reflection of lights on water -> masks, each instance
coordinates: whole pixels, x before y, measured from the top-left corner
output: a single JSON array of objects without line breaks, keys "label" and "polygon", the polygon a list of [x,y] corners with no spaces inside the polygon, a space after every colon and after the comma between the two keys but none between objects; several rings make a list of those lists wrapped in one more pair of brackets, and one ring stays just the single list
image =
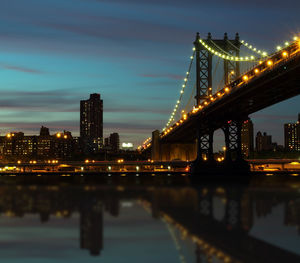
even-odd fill
[{"label": "reflection of lights on water", "polygon": [[133,203],[132,202],[124,201],[122,202],[121,203],[121,207],[132,207],[133,205]]}]

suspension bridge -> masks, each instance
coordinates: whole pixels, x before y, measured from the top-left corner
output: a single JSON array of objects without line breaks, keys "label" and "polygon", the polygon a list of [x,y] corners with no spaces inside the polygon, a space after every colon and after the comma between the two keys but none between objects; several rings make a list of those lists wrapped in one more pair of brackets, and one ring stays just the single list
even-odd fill
[{"label": "suspension bridge", "polygon": [[[179,95],[169,119],[162,131],[157,130],[138,148],[143,151],[151,151],[152,160],[168,161],[176,159],[185,160],[194,160],[194,166],[197,171],[208,165],[215,166],[213,147],[214,132],[220,128],[224,133],[226,151],[225,158],[222,166],[246,168],[246,164],[243,160],[241,137],[242,124],[249,120],[249,115],[270,106],[300,94],[300,40],[296,35],[291,42],[284,42],[282,46],[277,46],[277,50],[271,54],[259,49],[240,39],[238,34],[231,40],[225,32],[223,39],[213,39],[210,32],[205,40],[197,33],[190,62]],[[246,56],[241,56],[241,54],[246,52]],[[223,64],[222,70],[220,70],[220,64]]]}]

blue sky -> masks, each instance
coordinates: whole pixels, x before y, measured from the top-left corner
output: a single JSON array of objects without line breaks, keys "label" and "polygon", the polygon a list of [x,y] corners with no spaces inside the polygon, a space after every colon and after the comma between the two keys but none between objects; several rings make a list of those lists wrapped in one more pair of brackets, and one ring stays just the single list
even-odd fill
[{"label": "blue sky", "polygon": [[[88,98],[90,93],[100,93],[104,101],[104,134],[119,132],[122,141],[134,142],[135,146],[149,136],[153,130],[162,128],[168,119],[178,95],[188,64],[195,32],[199,31],[203,37],[210,31],[216,37],[222,37],[225,31],[232,37],[238,31],[242,38],[260,47],[271,51],[279,44],[291,38],[300,31],[299,2],[294,0],[278,1],[260,1],[214,0],[207,2],[200,1],[158,0],[148,1],[122,0],[0,0],[0,135],[10,131],[23,131],[27,134],[37,134],[41,125],[49,127],[51,132],[69,130],[75,135],[79,135],[79,100]],[[252,115],[255,128],[273,134],[274,140],[282,144],[283,123],[296,120],[299,110],[300,97],[297,97]]]}]

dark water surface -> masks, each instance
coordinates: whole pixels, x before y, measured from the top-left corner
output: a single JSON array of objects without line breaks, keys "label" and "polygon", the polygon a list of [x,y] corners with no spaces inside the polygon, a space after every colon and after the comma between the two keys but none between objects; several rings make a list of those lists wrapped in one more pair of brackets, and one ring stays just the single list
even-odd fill
[{"label": "dark water surface", "polygon": [[300,180],[268,180],[254,180],[247,184],[201,184],[197,186],[185,185],[181,186],[169,184],[138,185],[134,184],[78,185],[61,184],[53,185],[0,185],[0,262],[29,262],[33,263],[48,262],[152,262],[204,263],[214,262],[300,262]]}]

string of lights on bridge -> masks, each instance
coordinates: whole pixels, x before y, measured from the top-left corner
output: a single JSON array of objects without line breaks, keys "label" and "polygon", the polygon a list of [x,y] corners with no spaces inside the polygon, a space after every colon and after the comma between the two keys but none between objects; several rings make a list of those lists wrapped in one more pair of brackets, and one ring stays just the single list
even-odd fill
[{"label": "string of lights on bridge", "polygon": [[[215,55],[225,60],[247,62],[253,62],[257,61],[257,58],[254,56],[253,55],[249,56],[233,56],[228,54],[222,53],[216,50],[212,47],[207,44],[204,40],[200,39],[199,40],[199,41],[204,48],[214,55]],[[267,55],[267,53],[266,52],[262,52],[259,50],[261,54],[261,57],[266,57]],[[222,49],[220,48],[218,47],[218,49]],[[249,47],[248,44],[247,46]]]},{"label": "string of lights on bridge", "polygon": [[[187,83],[191,68],[191,64],[194,58],[195,52],[195,48],[193,48],[193,56],[191,56],[191,60],[189,70],[186,74],[186,78],[184,79],[184,83],[180,92],[180,98],[175,105],[174,110],[168,122],[161,132],[161,138],[165,136],[178,126],[185,122],[191,114],[194,114],[208,106],[211,103],[229,93],[231,89],[231,84],[239,80],[238,88],[243,84],[247,83],[249,80],[258,75],[267,69],[273,66],[275,61],[273,61],[271,56],[268,56],[266,52],[257,49],[251,45],[243,41],[244,45],[251,49],[259,51],[264,57],[263,59],[258,61],[258,65],[235,80],[214,95],[210,95],[208,99],[203,102],[197,107],[194,106],[192,111],[187,114],[183,114],[182,118],[173,125],[169,127],[171,123],[174,119],[174,116],[177,110],[179,105]],[[291,43],[287,41],[285,42],[283,47],[277,45],[277,53],[275,52],[272,56],[275,58],[281,51],[281,58],[284,59],[288,58],[291,54],[285,49],[297,43],[298,45],[297,53],[300,49],[300,44],[299,37],[295,36]],[[143,143],[143,146],[140,146],[139,149],[151,147],[151,136]],[[248,57],[248,60],[244,59],[234,61],[251,61]],[[223,55],[219,53],[218,54],[214,53],[214,54],[223,58]],[[208,51],[212,52],[212,49]],[[209,48],[207,45],[207,49]]]},{"label": "string of lights on bridge", "polygon": [[243,40],[241,40],[240,43],[247,48],[263,57],[265,57],[269,54],[267,52],[263,51],[262,51],[258,49],[252,45],[251,45]]},{"label": "string of lights on bridge", "polygon": [[176,103],[170,117],[168,121],[163,129],[163,131],[167,129],[167,127],[172,123],[170,122],[174,121],[174,117],[178,110],[178,108],[182,100],[183,95],[188,81],[189,79],[192,66],[195,54],[195,48],[193,48],[193,53],[191,57],[190,55],[190,61],[189,65],[188,70],[186,73],[186,75],[180,91],[180,95],[179,98]]}]

